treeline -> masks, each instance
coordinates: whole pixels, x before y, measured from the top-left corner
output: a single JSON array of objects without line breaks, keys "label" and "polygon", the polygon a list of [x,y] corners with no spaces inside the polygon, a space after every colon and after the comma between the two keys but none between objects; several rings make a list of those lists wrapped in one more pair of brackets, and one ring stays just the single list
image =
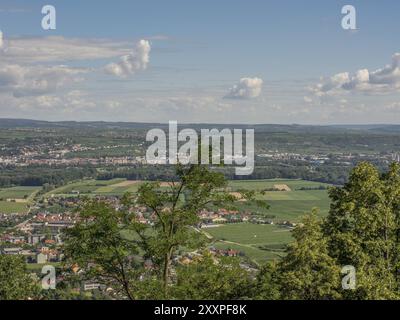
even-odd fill
[{"label": "treeline", "polygon": [[97,175],[97,179],[102,180],[109,180],[117,178],[125,178],[129,180],[137,180],[160,181],[165,181],[177,179],[174,167],[169,165],[136,165],[138,166],[122,167],[116,167],[108,168]]},{"label": "treeline", "polygon": [[46,184],[57,186],[61,186],[70,181],[81,179],[87,177],[95,178],[97,174],[96,168],[90,167],[49,167],[37,166],[21,167],[8,166],[4,167],[0,167],[1,172],[0,179],[0,187],[23,186],[42,186]]},{"label": "treeline", "polygon": [[343,185],[347,180],[347,178],[351,170],[351,167],[328,166],[323,166],[312,169],[307,166],[292,166],[273,165],[269,166],[256,167],[251,175],[245,176],[236,176],[233,168],[227,168],[223,169],[226,178],[230,180],[248,180],[271,179],[281,178],[284,179],[300,179],[338,185]]},{"label": "treeline", "polygon": [[[228,180],[250,180],[273,179],[279,178],[288,179],[300,179],[338,185],[343,185],[346,181],[351,169],[350,167],[328,166],[324,166],[318,167],[313,170],[306,166],[288,166],[273,165],[269,166],[262,166],[256,167],[251,175],[241,176],[236,175],[234,167],[221,167],[214,169],[223,173]],[[108,168],[96,177],[101,180],[108,180],[116,178],[125,178],[131,180],[144,180],[155,181],[153,180],[167,181],[176,178],[173,166],[165,165],[146,165],[139,165],[134,167],[128,167]]]},{"label": "treeline", "polygon": [[[170,165],[146,165],[124,166],[110,166],[99,168],[89,166],[71,167],[62,167],[36,166],[22,167],[8,166],[0,167],[1,172],[0,181],[0,187],[7,187],[20,185],[31,186],[42,186],[45,184],[60,186],[72,181],[84,178],[90,178],[102,180],[109,180],[117,178],[124,178],[130,180],[159,181],[165,181],[176,180],[174,167]],[[236,175],[234,167],[230,166],[213,168],[215,170],[223,173],[227,180],[249,180],[272,179],[280,178],[285,179],[300,179],[337,185],[344,185],[347,181],[352,167],[329,165],[325,165],[313,168],[302,165],[292,166],[288,165],[270,164],[272,165],[256,166],[252,175],[240,176]],[[379,171],[384,171],[386,167],[378,167]]]}]

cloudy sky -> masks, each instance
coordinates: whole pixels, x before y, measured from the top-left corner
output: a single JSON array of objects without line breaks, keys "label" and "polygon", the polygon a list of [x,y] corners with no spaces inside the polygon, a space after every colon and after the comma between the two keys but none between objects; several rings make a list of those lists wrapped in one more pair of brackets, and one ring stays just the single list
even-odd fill
[{"label": "cloudy sky", "polygon": [[[53,0],[45,2],[34,0],[1,0],[0,8],[0,117],[51,120],[88,120],[162,122],[175,119],[181,122],[255,123],[344,124],[355,123],[400,123],[400,2],[396,0],[347,1],[241,0],[156,0],[137,1]],[[351,3],[357,9],[357,30],[344,30],[341,25],[343,5]],[[56,30],[43,30],[41,24],[43,15],[41,11],[44,4],[52,4],[56,9]]]}]

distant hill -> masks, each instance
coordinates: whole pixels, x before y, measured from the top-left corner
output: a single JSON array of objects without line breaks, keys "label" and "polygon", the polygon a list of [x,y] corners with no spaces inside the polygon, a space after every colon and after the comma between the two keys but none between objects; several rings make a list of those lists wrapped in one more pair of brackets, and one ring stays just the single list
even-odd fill
[{"label": "distant hill", "polygon": [[[315,133],[322,132],[326,133],[331,132],[336,132],[345,130],[358,131],[363,131],[389,133],[400,133],[400,125],[386,125],[382,124],[370,125],[327,125],[323,126],[315,125],[301,125],[295,124],[289,125],[267,124],[257,124],[253,125],[239,124],[179,124],[180,127],[189,127],[194,129],[207,128],[237,128],[242,129],[253,128],[258,132],[268,133],[269,132],[306,132]],[[151,123],[129,122],[116,122],[94,121],[48,121],[24,119],[4,119],[0,118],[0,128],[65,128],[88,129],[92,128],[96,129],[132,129],[163,128],[167,128],[169,124],[163,123]]]},{"label": "distant hill", "polygon": [[369,124],[367,125],[332,125],[331,127],[346,129],[355,130],[365,130],[374,132],[391,133],[400,133],[400,125],[377,124]]}]

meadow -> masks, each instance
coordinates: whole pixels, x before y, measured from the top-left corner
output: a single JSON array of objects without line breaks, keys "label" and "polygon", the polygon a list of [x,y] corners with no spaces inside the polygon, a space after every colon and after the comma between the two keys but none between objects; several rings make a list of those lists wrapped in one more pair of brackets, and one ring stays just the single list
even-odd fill
[{"label": "meadow", "polygon": [[105,196],[120,196],[127,192],[136,192],[138,188],[139,183],[135,181],[129,181],[125,179],[113,179],[111,180],[84,180],[66,185],[48,192],[45,196],[62,196],[64,197],[81,195],[88,196],[102,195]]},{"label": "meadow", "polygon": [[25,213],[28,211],[28,207],[37,191],[41,189],[38,187],[28,187],[20,186],[18,187],[6,188],[0,189],[0,213],[6,213],[4,214],[15,213]]},{"label": "meadow", "polygon": [[237,224],[228,224],[217,227],[205,229],[205,232],[212,236],[215,241],[213,245],[217,248],[222,249],[233,249],[244,253],[250,259],[257,263],[261,263],[269,260],[278,259],[283,256],[286,245],[292,241],[291,233],[289,228],[272,225],[263,225],[248,223],[239,223]]},{"label": "meadow", "polygon": [[0,201],[0,213],[6,214],[17,213],[24,213],[28,212],[28,207],[27,203],[10,202],[6,201]]},{"label": "meadow", "polygon": [[20,186],[16,187],[6,188],[0,189],[0,199],[4,200],[9,199],[24,199],[30,197],[32,194],[40,189],[40,187],[31,187]]},{"label": "meadow", "polygon": [[[314,208],[318,208],[320,217],[326,216],[329,210],[330,202],[328,195],[327,188],[331,185],[316,182],[297,180],[287,180],[275,179],[271,180],[245,181],[230,181],[229,186],[233,192],[242,189],[261,191],[279,186],[287,185],[289,191],[267,191],[262,195],[257,198],[267,201],[269,209],[261,209],[252,203],[240,202],[237,204],[240,209],[250,211],[257,214],[272,217],[274,222],[286,220],[292,222],[299,222],[302,216],[308,213]],[[270,260],[278,259],[283,256],[286,245],[292,241],[292,237],[289,228],[272,225],[262,225],[247,223],[242,223],[238,224],[230,224],[222,225],[218,227],[203,230],[214,238],[214,247],[222,249],[233,249],[241,251],[249,258],[256,263],[260,263]],[[318,190],[322,187],[327,189]]]},{"label": "meadow", "polygon": [[329,189],[330,185],[321,183],[301,180],[288,180],[275,179],[271,180],[243,181],[229,181],[229,187],[234,191],[244,189],[259,191],[272,188],[277,185],[286,185],[291,191],[265,191],[263,195],[258,196],[258,198],[266,201],[269,205],[269,209],[259,209],[251,203],[242,202],[237,205],[244,210],[249,210],[270,216],[275,216],[279,220],[288,220],[294,222],[298,222],[303,214],[309,213],[314,208],[318,208],[322,217],[328,214],[330,202],[327,190],[317,190],[321,187]]},{"label": "meadow", "polygon": [[272,188],[276,185],[286,185],[292,190],[299,190],[303,188],[316,188],[320,186],[328,187],[330,185],[328,184],[318,182],[301,180],[297,179],[270,179],[266,180],[239,180],[229,181],[229,186],[233,189],[237,189],[244,188],[250,190],[262,190],[268,188]]}]

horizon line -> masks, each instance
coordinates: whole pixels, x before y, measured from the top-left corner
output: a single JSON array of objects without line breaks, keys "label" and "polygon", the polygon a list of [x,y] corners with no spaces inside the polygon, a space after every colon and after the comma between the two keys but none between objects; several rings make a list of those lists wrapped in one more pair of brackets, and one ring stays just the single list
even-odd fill
[{"label": "horizon line", "polygon": [[118,121],[96,120],[46,120],[42,119],[22,118],[16,118],[0,117],[0,121],[2,120],[15,121],[33,121],[51,123],[91,123],[129,124],[143,124],[147,125],[154,124],[162,124],[164,125],[169,123],[169,121],[176,121],[180,124],[185,125],[199,125],[203,124],[208,125],[235,125],[248,126],[255,125],[253,126],[270,125],[295,126],[313,126],[317,127],[332,126],[399,126],[400,123],[340,123],[324,124],[320,124],[312,123],[314,124],[291,123],[239,123],[235,122],[229,123],[207,122],[188,122],[184,121],[170,120],[167,122],[158,122],[136,121]]}]

